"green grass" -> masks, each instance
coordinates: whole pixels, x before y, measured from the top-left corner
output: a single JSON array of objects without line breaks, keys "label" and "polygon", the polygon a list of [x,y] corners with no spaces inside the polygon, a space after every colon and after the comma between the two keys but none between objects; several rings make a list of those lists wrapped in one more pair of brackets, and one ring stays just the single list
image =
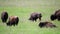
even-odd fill
[{"label": "green grass", "polygon": [[[8,12],[9,16],[18,16],[19,17],[19,22],[17,26],[7,26],[6,23],[2,23],[1,19],[0,19],[0,34],[60,34],[60,21],[55,20],[55,21],[52,21],[50,19],[50,15],[53,14],[57,9],[60,9],[60,4],[59,4],[60,2],[59,2],[60,0],[55,0],[55,1],[49,0],[49,2],[47,0],[44,1],[44,0],[42,0],[42,1],[40,0],[40,3],[39,0],[35,0],[35,1],[34,0],[32,1],[32,0],[30,0],[28,1],[28,0],[25,0],[24,2],[22,0],[17,0],[17,2],[15,0],[11,0],[11,1],[4,1],[4,0],[0,0],[0,17],[1,17],[1,14],[3,10],[6,10]],[[41,12],[42,13],[42,20],[41,21],[50,21],[53,22],[53,24],[55,24],[57,26],[57,28],[41,28],[38,25],[40,21],[38,19],[37,22],[33,22],[28,20],[28,18],[30,17],[30,15],[32,12]],[[10,4],[11,2],[12,4]],[[18,3],[18,5],[16,3]],[[23,5],[23,3],[25,4]],[[19,5],[19,4],[21,4]],[[16,3],[15,2],[16,2]],[[21,2],[21,3],[20,3]],[[42,3],[41,3],[42,2]],[[15,4],[14,4],[15,3]]]}]

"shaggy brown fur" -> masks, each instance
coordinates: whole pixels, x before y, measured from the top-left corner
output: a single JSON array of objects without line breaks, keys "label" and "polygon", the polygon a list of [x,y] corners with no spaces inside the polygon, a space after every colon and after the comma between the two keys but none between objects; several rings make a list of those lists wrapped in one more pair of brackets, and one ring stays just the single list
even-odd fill
[{"label": "shaggy brown fur", "polygon": [[7,24],[7,25],[11,25],[9,26],[13,25],[14,25],[14,26],[18,24],[19,20],[20,19],[16,16],[11,16],[10,15],[9,20]]}]

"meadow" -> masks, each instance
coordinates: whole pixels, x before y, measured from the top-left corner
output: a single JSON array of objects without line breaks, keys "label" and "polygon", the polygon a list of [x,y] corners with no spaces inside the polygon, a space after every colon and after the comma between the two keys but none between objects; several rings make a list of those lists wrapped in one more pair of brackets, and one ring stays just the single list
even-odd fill
[{"label": "meadow", "polygon": [[[51,14],[53,14],[56,10],[60,9],[60,0],[0,0],[0,17],[1,17],[1,14],[4,10],[8,12],[9,16],[18,16],[19,18],[19,22],[17,26],[7,26],[6,23],[2,23],[1,18],[0,18],[0,34],[60,34],[60,21],[56,20],[52,21],[50,19]],[[38,19],[37,22],[33,22],[28,20],[30,16],[30,14],[33,12],[41,12],[42,14],[42,20],[40,21],[47,21],[51,22],[57,26],[56,28],[40,28],[38,25],[40,22]]]}]

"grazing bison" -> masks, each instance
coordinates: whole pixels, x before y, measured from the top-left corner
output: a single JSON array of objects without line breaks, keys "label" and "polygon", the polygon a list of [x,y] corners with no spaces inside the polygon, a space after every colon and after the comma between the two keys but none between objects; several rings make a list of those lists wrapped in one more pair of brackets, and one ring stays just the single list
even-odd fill
[{"label": "grazing bison", "polygon": [[20,19],[16,16],[11,16],[10,15],[9,20],[7,24],[9,26],[15,25],[14,26],[18,24],[19,20]]},{"label": "grazing bison", "polygon": [[2,22],[6,22],[8,18],[8,13],[6,12],[2,12],[1,17]]},{"label": "grazing bison", "polygon": [[56,20],[56,19],[60,20],[60,9],[58,10],[53,14],[52,14],[50,18],[52,19],[50,20]]},{"label": "grazing bison", "polygon": [[50,28],[55,27],[57,26],[55,25],[50,22],[40,22],[39,25],[39,27],[52,27]]},{"label": "grazing bison", "polygon": [[40,21],[42,16],[41,13],[38,13],[34,12],[35,13],[32,13],[29,19],[29,20],[36,21],[38,18]]}]

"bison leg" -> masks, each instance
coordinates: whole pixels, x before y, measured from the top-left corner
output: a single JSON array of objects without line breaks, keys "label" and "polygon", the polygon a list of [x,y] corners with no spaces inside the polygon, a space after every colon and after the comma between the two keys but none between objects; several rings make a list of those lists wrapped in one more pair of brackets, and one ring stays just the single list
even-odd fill
[{"label": "bison leg", "polygon": [[35,23],[37,20],[38,19],[34,19]]},{"label": "bison leg", "polygon": [[14,26],[16,25],[14,24],[13,24]]},{"label": "bison leg", "polygon": [[40,13],[38,17],[39,19],[40,21],[42,16]]},{"label": "bison leg", "polygon": [[41,17],[39,17],[39,20],[41,20]]}]

